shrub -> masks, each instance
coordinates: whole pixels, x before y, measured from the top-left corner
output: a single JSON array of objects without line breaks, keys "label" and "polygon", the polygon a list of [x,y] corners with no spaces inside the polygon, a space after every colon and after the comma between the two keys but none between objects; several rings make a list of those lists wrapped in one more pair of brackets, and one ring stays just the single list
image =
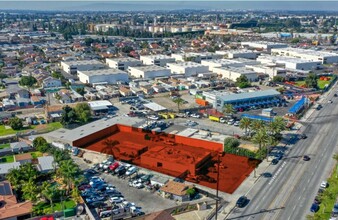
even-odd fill
[{"label": "shrub", "polygon": [[225,137],[224,143],[224,147],[236,148],[237,147],[241,144],[240,143],[237,139],[230,137],[226,138]]}]

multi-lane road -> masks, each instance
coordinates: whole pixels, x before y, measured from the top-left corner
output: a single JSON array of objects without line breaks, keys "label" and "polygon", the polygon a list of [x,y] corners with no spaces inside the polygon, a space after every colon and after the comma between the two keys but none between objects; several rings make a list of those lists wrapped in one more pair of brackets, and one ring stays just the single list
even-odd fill
[{"label": "multi-lane road", "polygon": [[[306,215],[310,214],[310,208],[319,188],[321,181],[328,177],[334,166],[335,162],[332,158],[333,154],[338,151],[338,98],[333,98],[333,92],[323,101],[323,107],[320,111],[315,110],[304,124],[303,129],[299,132],[307,134],[308,138],[299,140],[294,143],[289,143],[286,147],[286,154],[283,159],[276,165],[269,166],[267,171],[273,174],[273,178],[260,178],[255,185],[246,195],[250,200],[247,206],[243,208],[234,208],[227,219],[252,219],[275,220],[279,219],[288,220],[295,220],[306,219]],[[307,155],[311,156],[311,161],[303,161],[302,156]],[[332,99],[332,105],[326,101]],[[321,211],[326,207],[320,206]]]}]

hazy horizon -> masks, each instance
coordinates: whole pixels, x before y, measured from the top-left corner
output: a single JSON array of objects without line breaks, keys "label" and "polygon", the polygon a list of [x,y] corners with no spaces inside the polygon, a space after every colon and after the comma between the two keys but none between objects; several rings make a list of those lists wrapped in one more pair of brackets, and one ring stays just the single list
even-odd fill
[{"label": "hazy horizon", "polygon": [[185,9],[198,10],[255,10],[294,11],[338,11],[338,1],[259,1],[184,1],[175,0],[173,1],[54,1],[50,0],[40,1],[13,1],[0,1],[0,10],[26,10],[49,11],[144,11],[167,10],[181,10]]}]

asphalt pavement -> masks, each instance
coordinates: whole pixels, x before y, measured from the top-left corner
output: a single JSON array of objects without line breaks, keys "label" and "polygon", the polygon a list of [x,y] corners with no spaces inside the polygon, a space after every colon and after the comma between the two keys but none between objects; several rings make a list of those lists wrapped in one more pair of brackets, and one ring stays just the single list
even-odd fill
[{"label": "asphalt pavement", "polygon": [[[300,133],[306,133],[308,138],[299,140],[294,144],[288,144],[286,147],[286,154],[282,160],[276,165],[269,166],[266,171],[273,174],[273,178],[261,178],[256,182],[255,186],[245,194],[250,200],[246,207],[242,208],[234,208],[226,219],[267,219],[271,220],[276,219],[295,220],[306,219],[306,215],[310,214],[310,208],[319,188],[321,181],[325,180],[330,174],[334,166],[335,162],[332,158],[333,154],[337,152],[337,148],[338,138],[337,134],[338,112],[338,98],[333,97],[333,92],[327,94],[329,98],[322,98],[322,103],[323,107],[320,111],[315,110],[307,120],[304,127],[300,131]],[[310,155],[311,161],[302,161],[303,155]],[[333,99],[333,105],[326,102]],[[321,211],[325,207],[320,207]]]}]

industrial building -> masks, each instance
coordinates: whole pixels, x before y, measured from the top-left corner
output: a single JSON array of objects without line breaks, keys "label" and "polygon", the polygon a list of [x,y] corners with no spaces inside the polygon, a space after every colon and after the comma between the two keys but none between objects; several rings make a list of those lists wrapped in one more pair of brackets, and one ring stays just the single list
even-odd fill
[{"label": "industrial building", "polygon": [[238,58],[255,59],[256,59],[259,53],[251,50],[232,50],[228,51],[216,51],[215,53],[226,57],[230,59]]},{"label": "industrial building", "polygon": [[123,58],[119,58],[111,59],[107,58],[106,60],[106,64],[111,68],[122,70],[128,70],[129,65],[130,66],[132,67],[137,66],[141,66],[142,64],[143,63],[139,60],[134,58],[129,57],[125,57]]},{"label": "industrial building", "polygon": [[183,74],[188,77],[189,76],[194,76],[200,73],[204,73],[209,72],[209,68],[208,66],[193,62],[181,62],[177,63],[169,63],[167,64],[167,68],[169,68],[172,74]]},{"label": "industrial building", "polygon": [[292,57],[274,56],[268,55],[258,56],[257,61],[258,61],[264,64],[271,65],[277,65],[284,68],[294,70],[308,70],[317,69],[321,67],[321,62],[319,61],[313,61]]},{"label": "industrial building", "polygon": [[128,75],[128,73],[121,70],[115,69],[103,69],[99,70],[81,71],[80,72],[79,70],[77,74],[79,78],[79,80],[83,83],[89,84],[100,83],[115,84],[118,82],[129,82]]},{"label": "industrial building", "polygon": [[136,78],[153,79],[157,77],[166,77],[170,76],[170,70],[163,67],[152,65],[150,66],[131,67],[128,67],[128,71],[131,76]]},{"label": "industrial building", "polygon": [[70,74],[76,74],[78,70],[79,71],[82,71],[97,70],[106,68],[107,66],[103,63],[97,60],[81,60],[77,61],[61,61],[61,63],[60,64],[62,69],[66,72]]},{"label": "industrial building", "polygon": [[223,55],[219,54],[206,52],[207,53],[199,53],[189,52],[191,53],[186,53],[172,54],[171,57],[175,59],[177,61],[191,61],[201,63],[201,61],[206,60],[216,59],[220,59],[223,58]]},{"label": "industrial building", "polygon": [[175,59],[169,56],[163,55],[150,55],[148,56],[140,56],[140,59],[144,65],[154,65],[164,67],[168,64],[166,63],[171,63],[175,62]]},{"label": "industrial building", "polygon": [[298,58],[311,61],[318,61],[324,64],[338,63],[338,54],[334,53],[320,51],[303,49],[299,48],[277,48],[271,50],[271,54],[274,55]]},{"label": "industrial building", "polygon": [[274,48],[284,48],[288,47],[288,45],[283,43],[270,42],[262,41],[258,41],[256,42],[241,42],[241,46],[245,47],[252,48],[260,50],[264,50],[270,52]]},{"label": "industrial building", "polygon": [[221,67],[243,67],[246,65],[255,65],[260,64],[260,62],[253,60],[241,58],[237,59],[222,59],[208,60],[204,60],[200,62],[202,63],[200,64],[209,66],[209,71],[213,71],[214,68]]},{"label": "industrial building", "polygon": [[94,101],[88,102],[88,104],[91,110],[94,115],[106,113],[113,110],[114,108],[111,102],[110,102],[106,100],[101,100],[97,101]]},{"label": "industrial building", "polygon": [[255,71],[259,76],[259,74],[268,75],[269,77],[269,79],[274,79],[272,78],[276,76],[285,77],[287,72],[286,69],[274,66],[256,65],[246,65],[246,68]]},{"label": "industrial building", "polygon": [[219,74],[217,75],[222,75],[222,78],[226,78],[230,80],[235,81],[241,76],[244,75],[246,76],[248,80],[252,82],[257,80],[258,79],[257,74],[256,72],[245,67],[219,67],[213,69],[213,72]]},{"label": "industrial building", "polygon": [[237,109],[254,107],[255,106],[265,107],[267,106],[276,105],[281,102],[280,95],[278,91],[271,89],[270,90],[258,91],[240,93],[236,94],[232,94],[220,95],[216,97],[216,101],[213,104],[214,108],[215,108],[221,112],[224,106],[224,105],[229,104],[233,105],[233,107]]}]

